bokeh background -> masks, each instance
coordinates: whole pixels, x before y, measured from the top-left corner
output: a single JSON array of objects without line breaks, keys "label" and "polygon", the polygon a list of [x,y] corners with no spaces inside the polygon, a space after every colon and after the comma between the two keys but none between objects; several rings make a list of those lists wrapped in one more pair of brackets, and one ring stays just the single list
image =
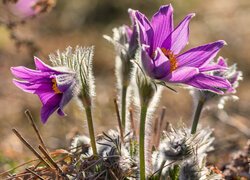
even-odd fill
[{"label": "bokeh background", "polygon": [[[58,0],[54,9],[48,13],[44,13],[37,17],[28,21],[24,24],[14,29],[15,33],[19,38],[29,40],[39,47],[37,53],[25,46],[16,47],[9,30],[4,25],[0,26],[0,151],[0,172],[35,157],[22,144],[10,129],[15,128],[34,146],[39,145],[31,126],[23,113],[27,108],[32,112],[47,146],[52,150],[59,148],[67,149],[73,136],[77,134],[87,134],[87,128],[84,115],[73,101],[66,108],[67,117],[62,118],[54,114],[44,126],[40,121],[39,116],[41,104],[37,96],[23,92],[13,85],[10,67],[22,65],[33,68],[33,55],[37,56],[49,64],[48,55],[59,49],[63,50],[68,46],[95,46],[94,65],[94,74],[96,78],[96,102],[94,112],[94,119],[96,135],[111,128],[116,128],[117,124],[113,101],[116,95],[114,69],[114,61],[115,53],[112,45],[107,42],[102,36],[103,34],[112,35],[112,28],[124,24],[131,24],[127,12],[128,8],[137,9],[143,12],[150,18],[157,11],[160,5],[173,3],[175,26],[187,13],[196,12],[196,17],[191,21],[190,30],[190,39],[188,48],[221,39],[225,40],[229,44],[221,50],[220,55],[229,59],[229,64],[237,63],[239,69],[243,71],[244,79],[237,90],[240,100],[236,102],[228,102],[225,107],[226,114],[220,112],[212,107],[203,114],[201,121],[202,126],[209,126],[215,129],[215,151],[209,155],[209,162],[221,167],[228,161],[230,154],[245,145],[250,136],[250,95],[249,91],[250,87],[250,5],[250,0],[211,0],[207,1],[193,0],[183,0],[163,1],[147,0],[143,1],[125,0],[76,0],[72,1],[66,0]],[[192,98],[187,90],[179,89],[177,94],[165,89],[159,107],[166,106],[166,120],[176,125],[182,121],[190,125],[193,111]],[[0,20],[7,20],[11,17],[5,6],[0,4]]]}]

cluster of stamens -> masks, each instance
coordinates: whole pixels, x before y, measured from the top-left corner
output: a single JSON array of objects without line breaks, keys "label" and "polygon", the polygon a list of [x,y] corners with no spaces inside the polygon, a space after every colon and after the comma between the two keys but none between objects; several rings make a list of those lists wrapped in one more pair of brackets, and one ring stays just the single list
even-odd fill
[{"label": "cluster of stamens", "polygon": [[62,93],[59,89],[57,85],[56,80],[54,77],[52,80],[52,88],[55,93],[55,94],[59,94]]},{"label": "cluster of stamens", "polygon": [[165,56],[168,57],[168,58],[170,62],[170,70],[171,72],[175,70],[176,68],[177,70],[178,63],[177,65],[177,60],[173,52],[170,50],[163,48],[161,48],[162,51]]}]

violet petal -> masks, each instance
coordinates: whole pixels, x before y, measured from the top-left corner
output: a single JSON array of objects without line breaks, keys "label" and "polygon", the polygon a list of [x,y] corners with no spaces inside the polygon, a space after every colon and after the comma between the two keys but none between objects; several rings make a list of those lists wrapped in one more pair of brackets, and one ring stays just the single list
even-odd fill
[{"label": "violet petal", "polygon": [[156,52],[155,50],[155,56],[156,56],[153,60],[154,65],[153,74],[154,78],[159,79],[163,78],[164,77],[168,74],[169,74],[170,70],[170,63],[169,59],[165,56],[160,48],[157,48]]},{"label": "violet petal", "polygon": [[214,63],[214,64],[205,65],[205,66],[199,68],[200,73],[201,72],[214,71],[224,71],[228,68],[227,67],[219,65]]},{"label": "violet petal", "polygon": [[199,69],[198,68],[190,67],[181,67],[183,68],[179,68],[174,71],[166,76],[166,77],[161,80],[172,83],[182,83],[187,81],[192,78],[199,73]]},{"label": "violet petal", "polygon": [[220,56],[217,61],[217,64],[221,66],[228,67],[226,60],[222,57]]},{"label": "violet petal", "polygon": [[199,89],[211,91],[221,94],[224,92],[219,89],[229,89],[231,88],[231,84],[225,79],[220,77],[208,75],[200,73],[200,74],[191,79],[190,81],[186,82],[186,84],[193,86]]},{"label": "violet petal", "polygon": [[149,57],[146,47],[142,46],[141,54],[142,64],[143,67],[148,76],[153,77],[153,73],[154,65],[153,61],[151,57]]},{"label": "violet petal", "polygon": [[135,19],[139,27],[140,40],[142,44],[153,45],[154,32],[152,27],[149,21],[146,16],[141,13],[138,11],[137,11],[134,13]]},{"label": "violet petal", "polygon": [[53,73],[49,72],[44,72],[36,70],[34,70],[21,66],[17,66],[19,67],[11,67],[12,74],[17,78],[19,79],[26,80],[30,82],[47,82],[51,80],[48,77]]},{"label": "violet petal", "polygon": [[173,24],[173,9],[171,5],[164,5],[166,6],[161,6],[158,12],[153,16],[151,21],[153,29],[154,29],[155,39],[153,49],[154,49],[157,47],[161,47],[161,46],[163,42],[169,35],[173,30],[174,25]]},{"label": "violet petal", "polygon": [[195,14],[193,13],[188,15],[187,15],[181,23],[180,21],[180,23],[170,35],[166,38],[162,44],[162,48],[163,47],[170,50],[175,54],[179,54],[180,51],[185,47],[188,42],[189,36],[189,23],[192,18]]},{"label": "violet petal", "polygon": [[58,106],[61,99],[61,96],[57,95],[59,94],[54,94],[54,96],[51,96],[51,97],[43,106],[41,110],[41,119],[43,123],[47,123],[46,122],[49,116],[59,108],[59,106]]},{"label": "violet petal", "polygon": [[37,84],[27,82],[16,80],[14,78],[13,82],[15,85],[24,91],[30,93],[36,94],[38,90],[39,91],[51,91],[51,85],[49,84],[46,85],[45,83],[41,84],[37,83]]},{"label": "violet petal", "polygon": [[177,57],[178,61],[178,65],[179,67],[186,66],[199,67],[204,66],[210,62],[217,54],[220,49],[225,45],[225,41],[219,40],[221,41],[218,41],[204,45],[191,49],[188,51],[178,56]]}]

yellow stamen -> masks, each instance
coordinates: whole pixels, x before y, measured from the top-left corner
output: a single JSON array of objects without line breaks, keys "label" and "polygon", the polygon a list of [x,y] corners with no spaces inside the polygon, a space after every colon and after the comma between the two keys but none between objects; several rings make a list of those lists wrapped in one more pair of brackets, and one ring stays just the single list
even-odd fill
[{"label": "yellow stamen", "polygon": [[52,89],[54,90],[55,94],[59,94],[62,93],[59,89],[57,85],[56,80],[54,77],[52,80]]},{"label": "yellow stamen", "polygon": [[171,72],[175,70],[175,68],[176,70],[178,66],[176,57],[175,57],[174,53],[170,50],[163,48],[161,48],[162,51],[165,56],[167,56],[170,62],[170,70]]}]

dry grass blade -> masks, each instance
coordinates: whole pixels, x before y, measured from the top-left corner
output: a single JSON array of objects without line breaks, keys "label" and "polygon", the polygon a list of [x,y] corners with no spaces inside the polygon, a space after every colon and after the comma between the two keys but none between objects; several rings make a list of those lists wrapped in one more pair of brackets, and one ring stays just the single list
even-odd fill
[{"label": "dry grass blade", "polygon": [[25,113],[26,117],[29,119],[32,126],[41,144],[46,151],[47,151],[46,147],[41,135],[40,134],[40,133],[35,123],[30,111],[28,110],[26,110]]},{"label": "dry grass blade", "polygon": [[12,130],[19,139],[32,151],[34,155],[42,161],[46,166],[51,168],[51,167],[44,159],[30,144],[26,141],[16,129],[12,129]]},{"label": "dry grass blade", "polygon": [[118,124],[120,130],[120,134],[122,142],[124,142],[123,129],[121,122],[121,120],[118,106],[116,98],[114,98],[115,109],[116,111],[117,116]]},{"label": "dry grass blade", "polygon": [[40,180],[44,180],[44,178],[43,178],[35,172],[28,168],[25,169],[36,177],[40,179]]},{"label": "dry grass blade", "polygon": [[154,131],[153,132],[152,145],[156,147],[159,147],[156,145],[158,145],[159,131],[160,127],[159,118],[158,116],[155,120],[154,126],[153,127]]},{"label": "dry grass blade", "polygon": [[133,130],[133,135],[135,138],[135,140],[137,136],[136,131],[134,119],[133,115],[133,111],[131,107],[129,110],[130,116],[131,126],[132,132]]}]

